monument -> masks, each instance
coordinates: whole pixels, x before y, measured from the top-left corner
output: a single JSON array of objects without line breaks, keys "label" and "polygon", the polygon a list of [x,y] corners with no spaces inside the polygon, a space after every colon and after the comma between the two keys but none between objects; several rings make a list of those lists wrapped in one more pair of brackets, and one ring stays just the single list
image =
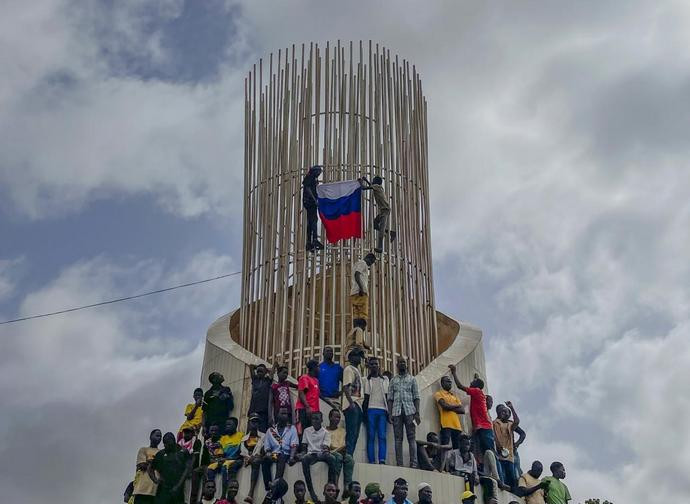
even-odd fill
[{"label": "monument", "polygon": [[[486,377],[480,330],[436,311],[433,283],[429,207],[427,105],[417,67],[375,43],[339,43],[322,45],[313,43],[277,51],[254,65],[245,80],[245,119],[244,200],[241,306],[214,322],[208,331],[202,374],[202,385],[212,370],[222,372],[236,399],[235,414],[245,426],[250,393],[249,364],[284,362],[293,380],[304,372],[306,360],[320,357],[323,346],[333,346],[337,360],[344,361],[344,337],[353,325],[348,301],[352,264],[374,249],[375,235],[372,226],[375,211],[373,198],[362,196],[362,238],[345,240],[316,251],[307,251],[301,184],[310,166],[322,164],[324,183],[382,176],[384,189],[391,199],[391,228],[397,232],[397,240],[386,242],[370,272],[368,334],[373,354],[380,357],[382,368],[395,373],[395,358],[405,356],[420,388],[422,421],[418,429],[418,440],[431,430],[438,431],[436,406],[431,396],[451,363],[456,365],[460,379],[468,384],[475,372]],[[432,483],[435,501],[458,501],[463,479],[393,466],[393,436],[389,429],[389,465],[366,465],[364,434],[357,447],[355,476],[363,485],[372,480],[390,484],[397,476],[405,476],[413,489],[421,481]],[[285,472],[289,483],[301,477],[296,465]],[[315,484],[324,483],[325,475],[315,471]],[[248,474],[241,474],[241,487],[248,483]],[[463,416],[463,424],[470,429],[469,415]],[[323,402],[322,412],[330,408]]]}]

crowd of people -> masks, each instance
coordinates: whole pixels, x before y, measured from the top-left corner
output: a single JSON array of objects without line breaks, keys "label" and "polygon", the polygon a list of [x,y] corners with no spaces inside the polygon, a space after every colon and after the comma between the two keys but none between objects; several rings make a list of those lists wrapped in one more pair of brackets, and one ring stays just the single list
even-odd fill
[{"label": "crowd of people", "polygon": [[[550,464],[551,476],[541,478],[543,465],[535,460],[528,471],[522,473],[518,448],[527,437],[514,406],[509,400],[495,407],[496,420],[492,420],[493,398],[483,392],[484,382],[477,375],[467,386],[460,382],[454,365],[440,380],[440,387],[433,397],[439,413],[439,432],[428,432],[423,440],[417,440],[417,427],[420,423],[420,397],[416,380],[408,371],[406,358],[398,358],[396,376],[382,372],[378,358],[370,356],[362,364],[363,352],[357,349],[349,352],[347,366],[343,367],[333,359],[333,348],[324,347],[321,361],[307,361],[307,371],[294,383],[288,379],[288,369],[284,366],[250,365],[251,392],[245,433],[238,430],[239,420],[233,416],[234,398],[222,375],[216,371],[209,376],[210,387],[206,392],[198,388],[184,411],[184,421],[176,434],[155,429],[150,434],[148,445],[140,449],[137,455],[135,476],[125,495],[125,500],[134,504],[150,503],[235,504],[239,489],[238,474],[241,470],[250,470],[250,485],[244,491],[247,503],[252,503],[260,478],[266,492],[266,503],[285,501],[285,467],[299,466],[304,477],[293,484],[296,503],[334,502],[338,495],[342,477],[343,501],[352,504],[409,504],[407,482],[396,479],[390,499],[386,499],[378,483],[367,483],[362,499],[360,483],[353,480],[354,455],[363,425],[366,437],[366,459],[373,464],[387,464],[387,437],[389,426],[393,429],[395,464],[403,467],[403,441],[407,439],[408,467],[464,478],[463,503],[474,502],[476,486],[481,485],[486,503],[497,499],[499,488],[524,497],[527,504],[567,504],[570,495],[564,482],[565,470],[560,462]],[[319,497],[312,481],[312,466],[320,463],[327,469],[328,483]],[[464,402],[453,389],[453,384],[469,397],[469,413],[472,429],[463,428],[462,416],[466,411]],[[432,492],[430,485],[422,484],[418,490],[418,503],[431,504]],[[322,401],[331,408],[327,411],[320,410]]]},{"label": "crowd of people", "polygon": [[[372,348],[367,341],[369,268],[376,262],[376,255],[370,252],[352,264],[350,303],[353,327],[345,338],[346,367],[335,361],[333,347],[324,346],[320,362],[312,358],[306,364],[306,372],[293,384],[286,366],[274,364],[271,370],[264,364],[250,366],[251,391],[245,432],[240,431],[238,418],[231,415],[235,408],[233,395],[220,372],[209,375],[210,389],[194,389],[193,400],[184,410],[184,421],[176,434],[152,430],[148,445],[138,450],[135,475],[125,494],[125,501],[134,504],[199,504],[236,504],[239,471],[250,470],[250,483],[244,501],[253,503],[260,476],[266,492],[265,504],[284,502],[289,486],[284,478],[286,467],[300,467],[304,479],[293,483],[294,500],[297,504],[334,503],[339,497],[339,485],[342,474],[343,504],[410,504],[407,482],[401,477],[394,482],[390,498],[385,497],[378,482],[367,483],[362,499],[360,482],[353,481],[354,457],[363,425],[366,435],[366,460],[371,464],[387,464],[387,429],[392,425],[396,466],[403,466],[403,443],[406,438],[410,468],[438,472],[463,479],[465,489],[460,498],[463,504],[475,502],[475,488],[481,484],[485,502],[496,501],[500,489],[525,497],[527,504],[566,504],[570,499],[562,463],[553,462],[550,467],[552,475],[541,479],[542,463],[535,460],[527,472],[522,473],[518,448],[527,437],[511,401],[495,406],[496,420],[492,420],[493,399],[484,393],[484,382],[477,374],[469,385],[461,384],[453,364],[440,380],[440,389],[433,395],[439,411],[440,432],[428,432],[423,440],[417,440],[417,428],[420,424],[420,396],[416,379],[409,371],[406,358],[397,358],[395,375],[382,369],[378,357],[365,353]],[[382,253],[384,238],[396,240],[389,199],[384,192],[382,178],[376,175],[370,183],[365,177],[358,180],[362,190],[372,191],[377,210],[373,225],[377,234],[376,253]],[[312,166],[303,180],[303,203],[307,220],[307,251],[323,249],[318,237],[317,188],[322,166]],[[328,479],[321,499],[314,488],[311,474],[314,464],[326,464]],[[471,430],[461,424],[465,406],[453,389],[453,384],[468,396]],[[432,504],[432,487],[424,482],[418,488],[418,504]],[[329,406],[329,412],[321,411],[321,401]]]}]

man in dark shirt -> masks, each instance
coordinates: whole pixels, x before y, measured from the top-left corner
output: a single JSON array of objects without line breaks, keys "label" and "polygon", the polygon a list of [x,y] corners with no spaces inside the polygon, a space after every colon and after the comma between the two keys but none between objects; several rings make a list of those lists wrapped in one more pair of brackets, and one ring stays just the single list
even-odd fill
[{"label": "man in dark shirt", "polygon": [[204,404],[202,405],[203,417],[203,425],[206,433],[212,424],[224,425],[234,407],[234,400],[230,388],[222,385],[224,379],[223,375],[217,372],[212,372],[209,376],[209,380],[211,386],[204,395]]},{"label": "man in dark shirt", "polygon": [[[158,486],[156,501],[157,504],[184,504],[184,483],[191,470],[191,455],[176,443],[175,435],[168,431],[163,437],[164,450],[158,452],[149,466],[148,472],[149,476]],[[158,476],[155,475],[157,470]]]},{"label": "man in dark shirt", "polygon": [[248,416],[255,415],[259,417],[259,431],[266,433],[269,423],[269,404],[271,392],[271,387],[273,380],[273,376],[276,366],[273,367],[270,373],[264,364],[257,365],[249,365],[252,385],[251,392],[251,398],[248,412]]},{"label": "man in dark shirt", "polygon": [[318,178],[322,171],[322,166],[316,165],[310,168],[302,183],[303,189],[302,200],[304,208],[306,212],[307,221],[306,236],[306,250],[310,251],[323,249],[323,245],[318,238],[318,219],[317,208],[318,202],[316,190],[318,183]]}]

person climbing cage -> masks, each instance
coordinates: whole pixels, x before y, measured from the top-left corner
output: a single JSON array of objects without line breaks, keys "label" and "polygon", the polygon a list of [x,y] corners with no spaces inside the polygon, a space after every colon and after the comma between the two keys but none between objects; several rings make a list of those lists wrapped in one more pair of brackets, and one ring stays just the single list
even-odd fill
[{"label": "person climbing cage", "polygon": [[311,167],[302,182],[303,191],[302,198],[303,207],[306,212],[307,221],[306,234],[306,251],[320,250],[324,248],[323,244],[318,240],[318,201],[316,188],[318,184],[318,178],[322,172],[322,168],[319,164]]},{"label": "person climbing cage", "polygon": [[383,179],[379,176],[375,176],[370,183],[365,176],[359,179],[362,190],[371,190],[373,194],[377,209],[377,214],[374,219],[374,228],[377,232],[377,244],[373,251],[380,254],[383,250],[383,245],[384,235],[388,232],[391,242],[394,241],[397,235],[395,231],[390,229],[389,225],[391,212],[391,206],[383,187]]}]

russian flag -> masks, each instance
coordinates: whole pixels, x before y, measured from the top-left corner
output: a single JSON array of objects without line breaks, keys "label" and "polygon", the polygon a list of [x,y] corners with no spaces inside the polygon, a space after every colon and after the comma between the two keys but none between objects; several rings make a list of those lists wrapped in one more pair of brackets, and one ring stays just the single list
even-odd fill
[{"label": "russian flag", "polygon": [[329,243],[335,243],[340,240],[351,238],[361,238],[361,187],[359,182],[355,180],[321,184],[317,186],[318,208],[321,220],[326,231],[326,236]]}]

